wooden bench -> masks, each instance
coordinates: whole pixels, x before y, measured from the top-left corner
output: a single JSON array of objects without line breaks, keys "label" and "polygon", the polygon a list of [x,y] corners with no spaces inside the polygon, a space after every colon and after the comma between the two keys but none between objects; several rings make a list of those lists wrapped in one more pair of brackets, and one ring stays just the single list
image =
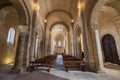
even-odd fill
[{"label": "wooden bench", "polygon": [[[40,69],[43,70],[47,70],[49,73],[51,66],[52,68],[52,66],[54,62],[52,61],[31,61],[30,63],[30,67],[32,71]],[[47,69],[42,69],[44,68],[49,68]]]},{"label": "wooden bench", "polygon": [[74,61],[69,60],[71,61],[64,61],[64,65],[66,69],[67,73],[70,66],[71,67],[77,67],[81,69],[83,70],[81,71],[85,71],[85,67],[87,62],[85,61],[78,61],[72,60]]},{"label": "wooden bench", "polygon": [[[32,71],[31,72],[35,70],[39,70],[37,69],[41,70],[45,70],[49,72],[55,61],[56,57],[54,56],[48,56],[43,58],[33,61],[28,62],[30,63],[30,66],[28,67],[28,71]],[[48,69],[45,69],[46,68]]]},{"label": "wooden bench", "polygon": [[72,67],[77,67],[81,69],[83,70],[81,71],[85,71],[85,67],[87,63],[87,61],[83,61],[75,57],[68,55],[70,56],[65,56],[67,55],[63,56],[64,65],[66,69],[67,72],[69,68]]}]

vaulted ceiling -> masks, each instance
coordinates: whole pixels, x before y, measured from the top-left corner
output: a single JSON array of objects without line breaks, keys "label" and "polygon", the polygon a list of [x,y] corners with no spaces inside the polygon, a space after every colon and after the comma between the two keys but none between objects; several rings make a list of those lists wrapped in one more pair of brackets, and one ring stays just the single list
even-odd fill
[{"label": "vaulted ceiling", "polygon": [[105,4],[108,6],[112,7],[116,9],[120,12],[120,0],[110,0]]},{"label": "vaulted ceiling", "polygon": [[[46,20],[48,22],[46,23],[50,26],[55,23],[62,22],[68,25],[69,27],[71,23],[77,21],[78,17],[79,19],[80,17],[79,15],[81,10],[78,8],[83,7],[82,10],[83,8],[86,13],[86,15],[88,18],[89,19],[93,8],[95,4],[97,1],[98,0],[38,0],[38,3],[40,8],[38,12],[38,21],[43,27]],[[79,3],[79,7],[78,5]]]},{"label": "vaulted ceiling", "polygon": [[[82,6],[84,8],[82,8],[84,12],[84,16],[87,23],[90,24],[91,20],[91,15],[93,11],[96,6],[96,3],[100,2],[99,6],[100,4],[101,6],[102,2],[105,2],[104,6],[108,6],[114,8],[119,12],[120,12],[120,0],[36,0],[38,1],[39,9],[37,12],[37,20],[38,26],[39,26],[44,28],[45,26],[45,20],[46,20],[48,25],[50,26],[55,23],[61,22],[67,24],[69,26],[70,23],[71,25],[71,22],[76,22],[78,17],[79,18],[81,17],[78,15],[81,10],[80,10],[77,8]],[[20,15],[24,14],[21,12],[24,12],[24,8],[23,10],[22,7],[17,7],[20,5],[14,3],[21,2],[22,2],[22,0],[1,0],[0,3],[0,8],[1,8],[7,5],[8,7],[8,5],[12,6],[16,6],[15,7],[18,13],[21,17],[18,18],[22,18],[21,21],[21,23],[24,23],[25,22],[23,18],[25,17]],[[32,8],[30,6],[31,3],[32,5],[34,0],[23,0],[23,3],[25,1],[27,8],[28,6],[28,12],[31,8],[32,11]],[[78,6],[78,5],[80,1],[80,6]],[[95,8],[98,9],[103,9],[101,8]],[[98,11],[96,10],[95,10],[96,12]],[[29,15],[32,16],[32,14]],[[95,17],[97,16],[95,15],[94,15]],[[41,32],[41,31],[42,30],[38,31]],[[5,3],[8,2],[10,3]]]},{"label": "vaulted ceiling", "polygon": [[78,0],[39,0],[40,6],[40,14],[45,17],[47,17],[53,13],[58,12],[62,12],[66,14],[72,18],[76,18],[78,10],[77,8],[77,4]]}]

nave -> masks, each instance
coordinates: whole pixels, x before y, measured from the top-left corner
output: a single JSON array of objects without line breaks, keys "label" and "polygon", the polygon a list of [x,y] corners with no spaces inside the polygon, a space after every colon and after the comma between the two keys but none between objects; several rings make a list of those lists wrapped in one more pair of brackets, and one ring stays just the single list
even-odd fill
[{"label": "nave", "polygon": [[105,80],[105,79],[110,80],[118,80],[120,73],[120,0],[0,0],[0,80],[2,79],[4,80],[9,79],[13,80],[19,79],[24,80],[29,79],[37,80],[41,79],[47,80],[48,78],[57,80],[60,79],[68,79],[73,80],[78,79],[87,80],[91,79],[92,80],[96,79]]}]

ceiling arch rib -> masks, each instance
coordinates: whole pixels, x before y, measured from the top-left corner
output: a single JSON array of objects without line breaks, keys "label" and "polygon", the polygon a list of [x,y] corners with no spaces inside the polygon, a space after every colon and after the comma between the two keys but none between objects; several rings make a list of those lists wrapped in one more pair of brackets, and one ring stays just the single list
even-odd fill
[{"label": "ceiling arch rib", "polygon": [[[119,0],[98,0],[92,12],[91,19],[91,24],[96,24],[94,25],[99,24],[99,16],[102,9],[102,7],[107,6],[114,8],[117,10],[120,11],[120,7],[119,9],[120,5],[119,6],[120,2]],[[120,12],[119,12],[119,13],[120,13]]]},{"label": "ceiling arch rib", "polygon": [[54,26],[58,24],[60,24],[64,25],[64,28],[65,26],[67,30],[69,33],[69,28],[67,24],[65,22],[61,22],[57,21],[58,22],[55,22],[51,25],[50,30],[51,31]]},{"label": "ceiling arch rib", "polygon": [[27,24],[27,21],[25,11],[23,8],[22,4],[17,0],[1,0],[0,3],[0,9],[2,9],[8,7],[14,7],[17,12],[19,16],[19,20],[20,24]]},{"label": "ceiling arch rib", "polygon": [[20,0],[10,0],[10,2],[15,8],[16,9],[19,16],[20,24],[23,25],[27,25],[31,22],[28,20],[30,20],[28,16],[29,16],[29,12],[26,12],[27,10],[25,6],[25,5],[24,1]]},{"label": "ceiling arch rib", "polygon": [[[119,15],[118,9],[117,11],[115,8],[108,6],[104,6],[104,8],[103,6],[99,15],[99,21],[100,25],[102,25],[105,24],[103,25],[110,23],[114,22],[114,21],[117,15],[118,17]],[[102,27],[103,26],[101,26],[101,27]]]},{"label": "ceiling arch rib", "polygon": [[92,24],[96,25],[100,23],[98,21],[99,19],[99,13],[101,9],[106,3],[106,2],[110,0],[98,0],[97,3],[96,3],[94,8],[93,9],[91,16],[91,24]]},{"label": "ceiling arch rib", "polygon": [[53,25],[57,23],[62,23],[60,22],[67,24],[68,26],[67,27],[68,31],[69,31],[71,23],[71,18],[69,17],[70,16],[63,12],[54,12],[56,13],[52,13],[49,17],[48,15],[46,26],[47,27],[50,29],[52,26],[50,25]]},{"label": "ceiling arch rib", "polygon": [[62,12],[68,15],[71,19],[72,20],[73,20],[73,16],[68,12],[64,10],[54,10],[48,13],[47,14],[45,17],[46,20],[51,14],[58,12]]}]

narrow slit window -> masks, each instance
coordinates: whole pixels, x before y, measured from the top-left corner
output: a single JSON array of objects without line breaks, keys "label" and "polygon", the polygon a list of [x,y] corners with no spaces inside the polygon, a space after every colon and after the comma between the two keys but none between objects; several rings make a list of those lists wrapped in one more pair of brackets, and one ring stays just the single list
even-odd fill
[{"label": "narrow slit window", "polygon": [[7,43],[7,44],[12,45],[14,45],[15,31],[13,28],[12,28],[10,28],[8,32]]}]

